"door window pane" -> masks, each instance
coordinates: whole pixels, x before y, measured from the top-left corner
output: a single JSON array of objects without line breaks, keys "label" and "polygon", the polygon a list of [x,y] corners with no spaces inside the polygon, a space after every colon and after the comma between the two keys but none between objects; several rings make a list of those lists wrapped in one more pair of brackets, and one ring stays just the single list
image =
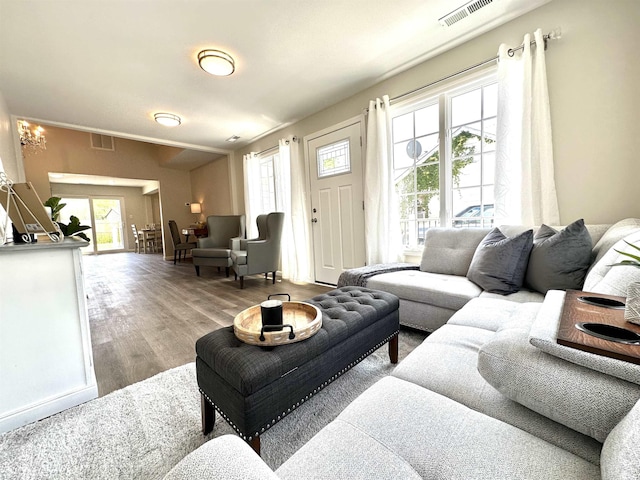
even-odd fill
[{"label": "door window pane", "polygon": [[349,138],[341,141],[318,148],[316,153],[317,157],[318,173],[318,178],[321,178],[333,175],[351,172],[351,165],[349,151]]},{"label": "door window pane", "polygon": [[120,200],[116,199],[103,199],[97,198],[93,200],[93,207],[95,226],[95,234],[96,248],[98,252],[124,249],[123,227],[123,223]]}]

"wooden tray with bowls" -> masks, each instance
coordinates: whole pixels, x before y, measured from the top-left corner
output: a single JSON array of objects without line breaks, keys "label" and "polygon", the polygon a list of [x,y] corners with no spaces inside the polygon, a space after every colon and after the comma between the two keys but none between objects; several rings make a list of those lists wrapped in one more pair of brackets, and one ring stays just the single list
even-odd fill
[{"label": "wooden tray with bowls", "polygon": [[283,308],[283,326],[281,330],[275,331],[263,331],[261,312],[261,305],[255,305],[239,313],[234,320],[234,333],[239,340],[245,343],[262,346],[277,346],[302,341],[314,335],[322,327],[322,314],[318,308],[308,303],[295,301],[286,301],[281,303]]}]

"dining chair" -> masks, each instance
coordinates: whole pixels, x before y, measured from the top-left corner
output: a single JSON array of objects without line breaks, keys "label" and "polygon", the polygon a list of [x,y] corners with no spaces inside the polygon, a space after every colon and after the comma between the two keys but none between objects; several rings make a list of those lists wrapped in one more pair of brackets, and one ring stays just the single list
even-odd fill
[{"label": "dining chair", "polygon": [[135,224],[131,224],[131,226],[135,241],[135,245],[134,249],[135,253],[141,253],[141,246],[143,241],[143,237],[142,232],[139,232],[136,227]]},{"label": "dining chair", "polygon": [[183,260],[186,256],[186,251],[195,248],[198,244],[195,242],[183,242],[181,236],[180,231],[177,226],[176,222],[173,219],[168,222],[172,240],[174,252],[174,265],[176,264],[176,260],[182,256]]},{"label": "dining chair", "polygon": [[240,250],[235,250],[231,252],[232,267],[236,277],[240,276],[240,287],[244,289],[244,276],[261,273],[272,273],[272,281],[275,285],[276,273],[279,266],[281,255],[281,240],[285,214],[281,212],[274,212],[267,214],[259,215],[256,220],[259,233],[258,238],[247,240],[240,240]]},{"label": "dining chair", "polygon": [[240,240],[245,238],[245,215],[235,215],[223,216],[211,215],[207,217],[207,224],[208,236],[203,238],[198,239],[198,248],[192,249],[192,257],[197,276],[200,276],[200,266],[215,266],[219,270],[224,266],[227,278],[229,275],[229,270],[232,264],[231,257],[231,252],[240,248]]}]

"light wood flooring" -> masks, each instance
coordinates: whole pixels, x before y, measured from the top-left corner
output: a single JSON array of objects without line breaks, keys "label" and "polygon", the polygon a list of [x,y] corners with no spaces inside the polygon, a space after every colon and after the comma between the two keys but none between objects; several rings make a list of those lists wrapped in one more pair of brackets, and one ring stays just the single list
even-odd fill
[{"label": "light wood flooring", "polygon": [[221,327],[232,325],[235,314],[266,299],[269,294],[287,292],[295,300],[303,300],[328,291],[331,287],[316,285],[297,285],[277,278],[275,286],[261,275],[245,277],[245,288],[241,290],[237,281],[212,267],[201,267],[201,276],[197,277],[190,259],[174,265],[172,261],[164,261],[160,254],[115,253],[85,256],[83,260],[95,369],[100,396],[147,378],[163,371],[195,360],[194,342],[203,335]]}]

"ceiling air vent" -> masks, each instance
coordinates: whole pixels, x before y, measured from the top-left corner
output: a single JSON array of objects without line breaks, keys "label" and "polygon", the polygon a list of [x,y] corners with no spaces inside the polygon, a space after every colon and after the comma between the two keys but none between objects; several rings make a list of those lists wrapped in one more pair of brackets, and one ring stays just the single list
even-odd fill
[{"label": "ceiling air vent", "polygon": [[460,21],[484,7],[492,3],[495,0],[476,0],[468,3],[458,8],[450,13],[439,19],[439,23],[443,26],[450,26]]},{"label": "ceiling air vent", "polygon": [[91,148],[101,150],[115,151],[114,144],[114,138],[111,136],[103,135],[95,133],[90,133],[91,141]]}]

